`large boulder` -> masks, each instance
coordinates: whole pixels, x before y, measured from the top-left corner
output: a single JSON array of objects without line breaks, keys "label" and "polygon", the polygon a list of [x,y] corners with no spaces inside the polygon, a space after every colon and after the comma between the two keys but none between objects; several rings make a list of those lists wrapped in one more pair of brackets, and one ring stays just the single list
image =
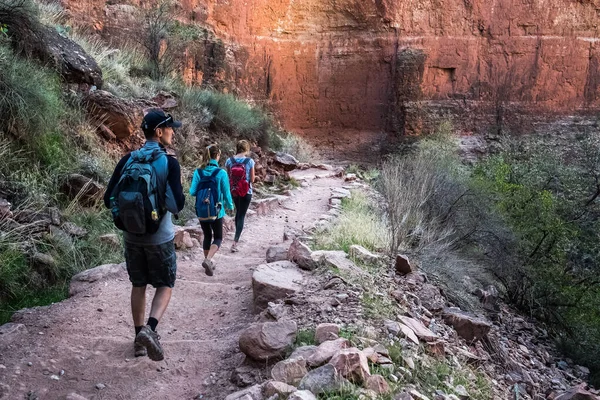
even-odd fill
[{"label": "large boulder", "polygon": [[318,264],[312,257],[312,252],[310,248],[306,245],[298,240],[299,239],[294,239],[288,251],[288,256],[289,260],[294,262],[301,268],[305,270],[313,270],[317,268]]},{"label": "large boulder", "polygon": [[279,321],[275,322],[269,322],[253,324],[243,332],[239,340],[239,346],[241,351],[252,359],[259,361],[267,361],[282,358],[292,345],[296,337],[297,331],[297,324],[293,321]]},{"label": "large boulder", "polygon": [[466,312],[454,307],[444,309],[444,321],[455,329],[459,336],[468,341],[471,341],[483,339],[491,329],[492,325],[489,321]]},{"label": "large boulder", "polygon": [[90,178],[80,174],[75,173],[67,176],[63,182],[61,189],[61,191],[67,195],[70,200],[76,199],[82,206],[95,206],[103,197],[105,190],[104,186]]},{"label": "large boulder", "polygon": [[292,385],[297,385],[308,372],[306,366],[306,360],[301,357],[299,358],[292,358],[281,361],[274,365],[271,371],[271,377],[277,381]]},{"label": "large boulder", "polygon": [[125,277],[126,267],[125,263],[119,264],[107,264],[103,265],[83,271],[73,276],[71,279],[69,290],[69,296],[71,297],[89,288],[90,284],[97,281],[107,278],[116,277]]},{"label": "large boulder", "polygon": [[276,166],[281,168],[285,171],[291,171],[297,168],[299,163],[297,159],[291,155],[286,153],[276,152],[273,158],[273,162]]},{"label": "large boulder", "polygon": [[311,371],[303,378],[298,387],[301,390],[308,390],[317,395],[322,393],[333,392],[340,390],[346,381],[341,379],[334,366],[330,364],[325,365]]},{"label": "large boulder", "polygon": [[252,283],[254,298],[254,305],[257,310],[265,309],[269,303],[284,298],[301,291],[302,288],[303,276],[294,263],[287,261],[279,261],[279,262],[264,264],[258,266],[252,276]]},{"label": "large boulder", "polygon": [[370,375],[370,372],[367,359],[364,353],[357,348],[346,348],[348,349],[343,349],[333,356],[329,363],[329,364],[333,365],[340,375],[352,382],[361,384],[365,382]]},{"label": "large boulder", "polygon": [[139,131],[139,128],[145,112],[143,111],[157,106],[153,102],[145,100],[128,100],[117,97],[107,91],[99,90],[89,92],[83,100],[84,105],[95,125],[99,127],[99,133],[107,139],[115,138],[118,140],[124,140],[129,138]]},{"label": "large boulder", "polygon": [[225,397],[225,400],[264,400],[263,394],[263,390],[261,385],[255,385],[251,387],[237,392],[236,392]]}]

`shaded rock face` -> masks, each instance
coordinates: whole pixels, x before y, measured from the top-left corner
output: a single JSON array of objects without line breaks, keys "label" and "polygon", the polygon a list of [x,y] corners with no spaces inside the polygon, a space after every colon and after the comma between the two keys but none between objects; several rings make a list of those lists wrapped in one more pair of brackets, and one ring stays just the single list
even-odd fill
[{"label": "shaded rock face", "polygon": [[[323,142],[341,140],[335,133],[343,128],[373,132],[388,130],[410,134],[437,125],[436,111],[444,111],[467,131],[484,132],[499,121],[519,130],[533,129],[534,121],[526,116],[568,115],[600,106],[600,49],[592,39],[599,36],[598,1],[572,1],[450,0],[440,7],[438,1],[404,2],[388,0],[358,0],[244,1],[187,0],[178,3],[183,17],[212,27],[217,37],[205,40],[197,50],[188,52],[184,61],[184,75],[197,83],[216,81],[244,96],[270,101],[282,117],[287,129],[300,130]],[[105,0],[64,0],[65,7],[77,21],[110,38],[131,36],[132,28],[130,7],[139,5],[137,0],[120,1],[117,5]]]}]

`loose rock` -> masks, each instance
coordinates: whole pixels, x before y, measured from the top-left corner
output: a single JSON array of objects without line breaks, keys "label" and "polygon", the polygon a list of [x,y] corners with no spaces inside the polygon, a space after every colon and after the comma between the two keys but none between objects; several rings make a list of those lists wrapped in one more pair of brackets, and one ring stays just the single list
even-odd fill
[{"label": "loose rock", "polygon": [[326,341],[338,339],[338,334],[339,336],[340,329],[339,325],[335,324],[328,323],[324,323],[317,326],[315,333],[315,339],[317,344],[320,344]]},{"label": "loose rock", "polygon": [[299,384],[301,380],[308,372],[306,366],[306,360],[303,358],[291,358],[279,362],[272,367],[271,376],[275,381],[285,382],[286,384],[295,385]]},{"label": "loose rock", "polygon": [[276,322],[270,322],[260,323],[252,325],[243,332],[239,340],[239,344],[240,350],[251,358],[258,361],[266,361],[281,358],[291,346],[296,338],[297,326],[294,321],[280,321]]}]

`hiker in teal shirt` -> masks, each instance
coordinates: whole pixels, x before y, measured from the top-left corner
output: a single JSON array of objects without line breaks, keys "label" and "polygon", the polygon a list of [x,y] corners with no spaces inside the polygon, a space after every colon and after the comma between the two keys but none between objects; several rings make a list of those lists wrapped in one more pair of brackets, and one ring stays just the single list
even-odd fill
[{"label": "hiker in teal shirt", "polygon": [[[205,259],[202,264],[208,276],[212,276],[215,266],[212,259],[221,246],[223,235],[223,218],[225,215],[225,208],[232,211],[234,207],[230,192],[230,188],[228,176],[225,170],[221,169],[215,176],[218,188],[218,201],[221,205],[217,218],[212,221],[199,221],[204,235],[203,242],[203,247]],[[212,144],[206,148],[203,158],[203,163],[200,168],[205,176],[210,175],[217,169],[220,169],[218,162],[221,154],[220,150],[216,144]],[[197,169],[194,173],[190,189],[190,195],[196,196],[201,178],[199,171]]]}]

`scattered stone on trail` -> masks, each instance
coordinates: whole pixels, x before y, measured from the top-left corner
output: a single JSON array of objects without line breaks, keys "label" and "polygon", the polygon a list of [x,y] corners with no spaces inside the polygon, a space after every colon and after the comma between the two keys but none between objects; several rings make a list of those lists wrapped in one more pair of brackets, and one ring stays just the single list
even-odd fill
[{"label": "scattered stone on trail", "polygon": [[32,255],[31,259],[33,263],[47,267],[51,267],[55,265],[56,265],[56,260],[51,255],[37,252]]},{"label": "scattered stone on trail", "polygon": [[600,400],[600,396],[595,395],[586,389],[586,384],[584,383],[570,389],[554,398],[554,400]]},{"label": "scattered stone on trail", "polygon": [[394,336],[398,336],[401,330],[400,324],[398,322],[390,320],[385,320],[384,322],[384,326],[387,330],[388,332]]},{"label": "scattered stone on trail", "polygon": [[275,245],[277,246],[272,246],[268,248],[266,255],[266,259],[267,263],[269,263],[288,260],[288,254],[289,246],[281,245]]},{"label": "scattered stone on trail", "polygon": [[257,361],[267,361],[275,359],[280,359],[291,346],[296,338],[297,330],[296,322],[292,321],[278,321],[276,322],[269,322],[253,324],[243,332],[239,340],[239,347],[242,352],[251,358]]},{"label": "scattered stone on trail", "polygon": [[400,321],[405,325],[412,329],[417,336],[422,339],[429,342],[434,341],[438,339],[437,335],[427,328],[419,321],[413,318],[408,317],[404,316],[400,316]]},{"label": "scattered stone on trail", "polygon": [[315,331],[315,340],[318,345],[326,341],[338,339],[339,335],[340,329],[339,325],[330,323],[323,323],[318,325]]},{"label": "scattered stone on trail", "polygon": [[418,345],[419,344],[419,340],[417,336],[413,330],[409,327],[403,324],[399,324],[400,331],[402,332],[405,337],[409,339],[414,343]]},{"label": "scattered stone on trail", "polygon": [[329,268],[337,269],[341,271],[353,273],[359,275],[365,274],[363,273],[365,272],[355,265],[352,261],[347,258],[347,254],[343,251],[325,251],[322,250],[318,251],[314,251],[312,254],[312,258],[319,263],[319,265]]},{"label": "scattered stone on trail", "polygon": [[247,387],[255,383],[261,379],[263,372],[257,368],[251,365],[242,365],[237,367],[233,370],[231,374],[230,381],[239,387]]},{"label": "scattered stone on trail", "polygon": [[175,230],[174,245],[176,249],[184,249],[193,248],[194,244],[193,245],[192,239],[188,231],[178,226]]},{"label": "scattered stone on trail", "polygon": [[77,199],[80,204],[84,206],[93,206],[102,199],[105,190],[104,186],[90,178],[83,175],[74,173],[67,176],[61,187],[61,191],[67,195],[70,200]]},{"label": "scattered stone on trail", "polygon": [[255,200],[257,201],[252,201],[250,208],[255,211],[257,216],[267,215],[275,208],[279,206],[283,200],[288,198],[285,196],[279,196],[275,195],[275,196],[268,197],[263,199]]},{"label": "scattered stone on trail", "polygon": [[317,350],[317,346],[311,345],[306,345],[308,346],[303,346],[296,348],[290,356],[289,358],[298,358],[302,357],[306,360]]},{"label": "scattered stone on trail", "polygon": [[437,312],[443,310],[446,306],[446,301],[439,288],[431,284],[424,283],[419,290],[419,298],[423,307],[432,312]]},{"label": "scattered stone on trail", "polygon": [[310,391],[302,390],[298,390],[300,391],[293,392],[288,398],[288,400],[317,400],[316,396]]},{"label": "scattered stone on trail", "polygon": [[311,271],[317,268],[318,264],[312,257],[312,252],[308,246],[301,242],[297,239],[294,239],[288,251],[288,256],[289,260],[294,262],[302,269]]},{"label": "scattered stone on trail", "polygon": [[350,191],[346,189],[336,187],[331,189],[332,193],[331,199],[336,199],[351,198],[351,196],[352,196]]},{"label": "scattered stone on trail", "polygon": [[454,307],[444,309],[444,321],[455,329],[459,336],[468,341],[481,340],[487,335],[493,325],[488,321]]},{"label": "scattered stone on trail", "polygon": [[298,389],[294,386],[292,386],[282,382],[276,381],[267,381],[263,386],[263,395],[268,398],[275,395],[283,396],[285,398]]},{"label": "scattered stone on trail", "polygon": [[343,338],[338,339],[324,342],[318,346],[314,353],[307,359],[307,364],[312,367],[317,367],[322,365],[326,363],[337,353],[341,350],[345,349],[350,347],[350,343],[347,339]]},{"label": "scattered stone on trail", "polygon": [[262,391],[262,385],[255,385],[251,387],[238,392],[236,392],[225,397],[225,400],[262,400],[264,399]]},{"label": "scattered stone on trail", "polygon": [[279,167],[288,172],[293,170],[297,168],[299,163],[297,159],[289,154],[280,152],[276,152],[273,158],[274,164]]},{"label": "scattered stone on trail", "polygon": [[285,241],[289,240],[293,240],[300,237],[304,236],[305,234],[303,231],[292,227],[288,225],[287,224],[284,228],[283,240]]},{"label": "scattered stone on trail", "polygon": [[271,377],[277,381],[292,385],[298,385],[301,380],[308,372],[306,366],[306,360],[301,357],[299,358],[291,358],[281,361],[274,365],[271,371]]},{"label": "scattered stone on trail", "polygon": [[359,245],[352,245],[349,250],[349,256],[358,259],[366,263],[374,264],[378,262],[382,258],[377,255],[372,253],[365,248]]},{"label": "scattered stone on trail", "polygon": [[99,383],[95,385],[96,389],[101,390],[102,390],[106,387],[103,383]]},{"label": "scattered stone on trail", "polygon": [[395,270],[397,274],[401,275],[405,275],[410,273],[414,271],[409,261],[408,257],[404,255],[399,254],[396,256],[395,265]]},{"label": "scattered stone on trail", "polygon": [[278,262],[259,265],[254,272],[252,276],[252,285],[254,297],[254,305],[257,310],[261,310],[267,307],[269,302],[273,302],[280,299],[284,299],[289,296],[302,291],[303,276],[294,263],[287,261],[280,261]]},{"label": "scattered stone on trail", "polygon": [[71,279],[69,290],[69,297],[71,297],[86,290],[90,285],[92,283],[105,278],[121,276],[125,276],[126,268],[125,262],[120,264],[107,264],[103,265],[83,271],[73,276]]},{"label": "scattered stone on trail", "polygon": [[370,375],[367,357],[357,348],[348,348],[340,350],[337,354],[335,354],[329,362],[329,364],[333,365],[340,375],[352,382],[362,384]]},{"label": "scattered stone on trail", "polygon": [[390,392],[390,388],[387,382],[383,376],[379,375],[373,375],[368,377],[365,384],[365,388],[369,390],[373,390],[375,392],[379,395],[386,394]]},{"label": "scattered stone on trail", "polygon": [[348,182],[352,182],[357,180],[357,175],[352,173],[345,174],[344,181]]},{"label": "scattered stone on trail", "polygon": [[334,366],[330,364],[327,364],[323,366],[310,371],[301,381],[298,387],[301,390],[308,390],[317,395],[323,393],[337,391],[344,385],[345,381],[339,377],[339,375]]},{"label": "scattered stone on trail", "polygon": [[66,222],[62,224],[61,229],[71,236],[76,237],[84,237],[88,235],[88,231],[85,229],[74,224],[70,222]]},{"label": "scattered stone on trail", "polygon": [[109,234],[106,234],[99,237],[100,242],[106,244],[115,248],[120,248],[121,246],[120,240],[118,235],[113,233]]}]

